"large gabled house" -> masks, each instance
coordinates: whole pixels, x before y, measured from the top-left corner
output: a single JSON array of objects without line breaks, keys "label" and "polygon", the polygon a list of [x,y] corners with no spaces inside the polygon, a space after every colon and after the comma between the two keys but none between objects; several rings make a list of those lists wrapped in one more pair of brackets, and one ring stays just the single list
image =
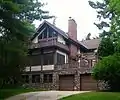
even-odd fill
[{"label": "large gabled house", "polygon": [[25,70],[23,74],[23,78],[24,78],[26,83],[29,83],[29,85],[40,88],[52,89],[55,90],[95,90],[97,89],[97,85],[96,81],[92,79],[91,75],[91,71],[92,67],[96,62],[97,58],[96,59],[95,51],[98,47],[101,39],[97,39],[80,41],[77,40],[77,25],[74,19],[70,18],[69,17],[68,24],[68,33],[66,33],[52,24],[46,21],[43,22],[38,28],[36,32],[33,36],[31,40],[32,42],[29,47],[29,57],[30,59],[28,65]]}]

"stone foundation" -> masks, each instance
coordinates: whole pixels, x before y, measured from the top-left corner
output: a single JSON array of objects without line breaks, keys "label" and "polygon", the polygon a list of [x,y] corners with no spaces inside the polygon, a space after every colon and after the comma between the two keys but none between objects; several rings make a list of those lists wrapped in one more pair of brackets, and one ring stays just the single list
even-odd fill
[{"label": "stone foundation", "polygon": [[[83,74],[87,73],[91,73],[92,72],[88,69],[80,70],[82,69],[70,69],[66,70],[62,70],[54,71],[40,72],[40,83],[35,84],[37,83],[31,83],[31,80],[30,82],[31,86],[39,88],[41,88],[49,90],[59,90],[59,76],[62,75],[74,75],[74,90],[76,91],[80,91],[80,75]],[[53,75],[52,78],[52,82],[50,83],[44,83],[44,74],[52,74]],[[32,76],[28,77],[31,78],[31,77]]]}]

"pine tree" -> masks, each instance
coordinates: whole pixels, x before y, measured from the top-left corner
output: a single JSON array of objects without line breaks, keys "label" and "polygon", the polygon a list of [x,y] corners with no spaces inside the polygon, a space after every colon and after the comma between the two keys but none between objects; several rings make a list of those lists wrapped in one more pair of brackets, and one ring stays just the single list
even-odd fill
[{"label": "pine tree", "polygon": [[51,18],[54,16],[49,16],[49,12],[47,11],[42,10],[42,7],[45,5],[37,0],[0,0],[0,81],[1,85],[3,85],[6,83],[10,83],[7,81],[12,80],[19,80],[19,75],[20,77],[21,73],[26,65],[26,59],[28,50],[27,46],[28,46],[29,39],[35,31],[35,28],[33,24],[32,26],[32,22],[36,19],[37,20],[39,20]]}]

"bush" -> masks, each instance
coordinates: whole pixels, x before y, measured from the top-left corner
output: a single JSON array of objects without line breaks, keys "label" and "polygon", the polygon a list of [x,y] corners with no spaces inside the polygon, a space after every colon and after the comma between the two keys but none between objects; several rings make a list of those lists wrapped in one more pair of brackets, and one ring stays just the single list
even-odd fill
[{"label": "bush", "polygon": [[110,89],[110,90],[115,91],[120,91],[120,85],[119,87],[120,81],[120,54],[115,54],[107,57],[105,57],[96,64],[93,70],[93,75],[92,73],[93,77],[97,80],[100,80],[106,82],[108,85]]}]

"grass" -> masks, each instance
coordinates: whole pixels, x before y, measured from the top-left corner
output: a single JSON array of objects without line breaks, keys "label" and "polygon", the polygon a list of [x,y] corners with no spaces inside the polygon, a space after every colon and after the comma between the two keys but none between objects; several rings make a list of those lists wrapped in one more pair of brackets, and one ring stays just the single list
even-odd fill
[{"label": "grass", "polygon": [[120,100],[120,93],[118,92],[90,92],[88,93],[78,94],[66,97],[65,97],[59,100]]},{"label": "grass", "polygon": [[23,93],[29,92],[42,91],[41,89],[26,89],[19,88],[15,89],[0,89],[0,100],[4,100],[4,99],[9,97],[12,96]]}]

